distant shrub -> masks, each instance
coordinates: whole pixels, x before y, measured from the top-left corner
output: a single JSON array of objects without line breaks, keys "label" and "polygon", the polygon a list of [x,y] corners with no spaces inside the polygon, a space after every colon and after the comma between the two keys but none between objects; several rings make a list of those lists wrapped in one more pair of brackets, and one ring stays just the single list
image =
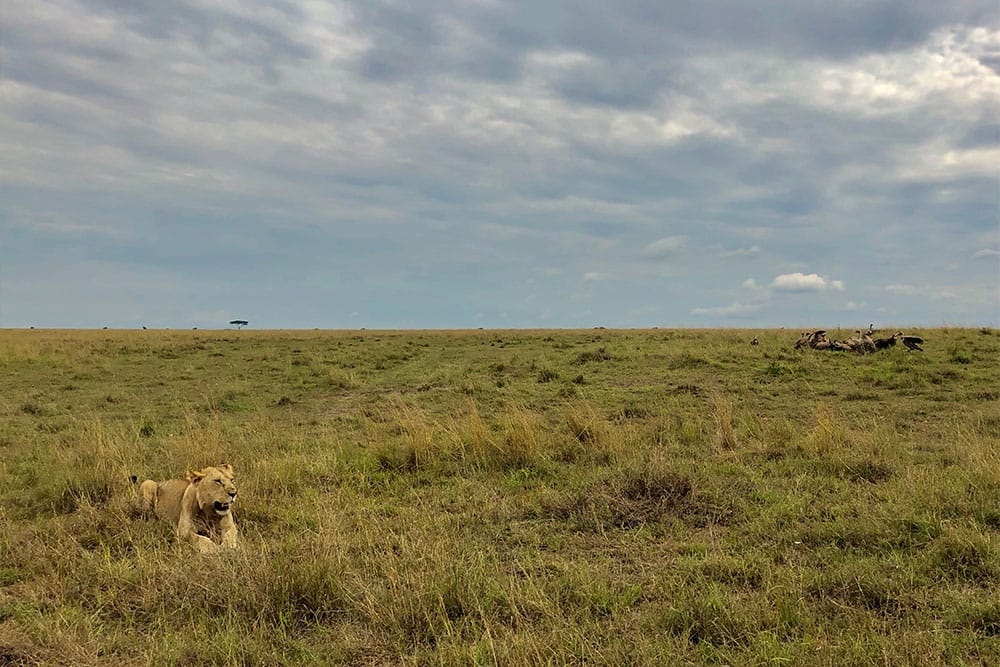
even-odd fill
[{"label": "distant shrub", "polygon": [[138,430],[138,434],[140,437],[147,438],[151,437],[155,434],[155,430],[154,426],[148,423],[143,423]]}]

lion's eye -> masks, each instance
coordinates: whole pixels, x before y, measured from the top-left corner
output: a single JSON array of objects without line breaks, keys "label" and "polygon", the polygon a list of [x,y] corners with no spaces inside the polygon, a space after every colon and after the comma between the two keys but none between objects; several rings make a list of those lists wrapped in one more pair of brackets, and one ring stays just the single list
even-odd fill
[{"label": "lion's eye", "polygon": [[223,481],[221,480],[216,480],[216,483],[220,485],[223,485]]}]

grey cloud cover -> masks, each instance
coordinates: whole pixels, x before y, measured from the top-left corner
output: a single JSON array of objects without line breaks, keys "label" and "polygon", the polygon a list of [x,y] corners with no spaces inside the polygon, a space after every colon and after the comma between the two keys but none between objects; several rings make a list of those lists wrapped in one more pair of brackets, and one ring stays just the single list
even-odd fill
[{"label": "grey cloud cover", "polygon": [[0,326],[220,326],[236,316],[267,327],[674,326],[828,325],[833,317],[897,324],[999,324],[1000,316],[1000,233],[998,215],[1000,11],[994,2],[581,2],[213,2],[7,1],[0,12]]}]

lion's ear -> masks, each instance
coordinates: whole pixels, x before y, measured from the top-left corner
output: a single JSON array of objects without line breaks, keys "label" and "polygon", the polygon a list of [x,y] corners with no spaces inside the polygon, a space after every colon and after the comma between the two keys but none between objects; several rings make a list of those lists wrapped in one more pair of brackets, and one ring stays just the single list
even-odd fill
[{"label": "lion's ear", "polygon": [[231,476],[233,472],[232,464],[227,463],[220,463],[215,467],[220,471]]},{"label": "lion's ear", "polygon": [[202,471],[196,471],[188,470],[186,478],[190,483],[196,483],[202,479],[206,474]]}]

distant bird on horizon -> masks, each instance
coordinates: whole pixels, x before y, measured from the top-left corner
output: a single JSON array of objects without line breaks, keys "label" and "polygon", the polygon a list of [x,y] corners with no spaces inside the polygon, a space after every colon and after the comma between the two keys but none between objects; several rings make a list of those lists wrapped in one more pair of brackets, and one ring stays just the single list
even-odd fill
[{"label": "distant bird on horizon", "polygon": [[757,346],[759,343],[758,339],[756,336],[752,339],[751,344],[753,346]]}]

